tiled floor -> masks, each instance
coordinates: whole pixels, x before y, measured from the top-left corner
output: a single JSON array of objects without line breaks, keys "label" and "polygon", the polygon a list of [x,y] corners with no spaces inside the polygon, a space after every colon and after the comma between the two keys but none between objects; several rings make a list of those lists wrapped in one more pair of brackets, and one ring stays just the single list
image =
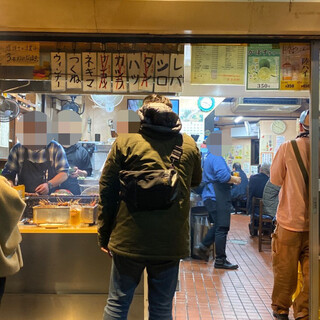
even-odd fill
[{"label": "tiled floor", "polygon": [[180,276],[180,291],[176,293],[174,301],[173,320],[180,320],[269,320],[273,319],[270,305],[273,282],[273,277],[271,263],[271,249],[269,244],[263,244],[263,252],[258,253],[258,248],[257,237],[250,238],[248,230],[249,217],[245,215],[232,215],[231,228],[228,235],[227,250],[228,261],[239,264],[239,269],[235,271],[218,270],[213,267],[213,261],[211,260],[207,263],[203,261],[194,259],[186,260],[181,262]]}]

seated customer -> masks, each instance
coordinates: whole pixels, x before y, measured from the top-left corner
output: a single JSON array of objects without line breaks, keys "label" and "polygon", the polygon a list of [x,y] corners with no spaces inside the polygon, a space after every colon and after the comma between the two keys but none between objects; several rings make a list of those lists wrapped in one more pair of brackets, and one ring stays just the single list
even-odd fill
[{"label": "seated customer", "polygon": [[19,271],[23,264],[19,243],[21,242],[21,236],[17,226],[25,207],[25,204],[20,197],[17,191],[12,188],[6,178],[0,175],[0,253],[0,304],[4,292],[6,277]]},{"label": "seated customer", "polygon": [[[254,219],[253,213],[252,210],[252,197],[261,198],[263,197],[263,192],[266,184],[269,179],[270,173],[270,164],[264,163],[261,166],[260,171],[259,173],[251,176],[249,180],[248,191],[247,210],[248,212],[251,216],[251,220],[249,226],[249,230],[251,235],[256,235],[257,233],[258,232],[254,231],[254,226],[258,227],[258,219]],[[259,206],[255,206],[254,211],[254,216],[259,215]]]},{"label": "seated customer", "polygon": [[237,162],[233,164],[233,172],[239,172],[239,175],[241,179],[241,183],[237,185],[233,184],[231,191],[231,197],[232,205],[235,207],[239,206],[238,202],[242,201],[246,201],[247,199],[247,193],[248,179],[245,173],[241,168],[241,164]]}]

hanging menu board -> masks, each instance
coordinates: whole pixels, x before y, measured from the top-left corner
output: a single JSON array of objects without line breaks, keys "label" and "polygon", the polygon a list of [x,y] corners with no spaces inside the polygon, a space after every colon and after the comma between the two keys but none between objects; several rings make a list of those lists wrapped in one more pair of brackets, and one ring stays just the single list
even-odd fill
[{"label": "hanging menu board", "polygon": [[247,53],[247,90],[278,90],[280,86],[279,85],[280,58],[280,48],[279,44],[253,44],[248,46]]},{"label": "hanging menu board", "polygon": [[10,41],[0,41],[0,66],[35,66],[39,64],[40,60],[40,46],[38,42]]},{"label": "hanging menu board", "polygon": [[280,44],[281,52],[281,84],[280,86],[281,90],[310,90],[310,45],[301,43],[284,43]]},{"label": "hanging menu board", "polygon": [[191,62],[191,84],[232,84],[243,85],[244,83],[245,67],[245,61],[246,45],[192,45]]}]

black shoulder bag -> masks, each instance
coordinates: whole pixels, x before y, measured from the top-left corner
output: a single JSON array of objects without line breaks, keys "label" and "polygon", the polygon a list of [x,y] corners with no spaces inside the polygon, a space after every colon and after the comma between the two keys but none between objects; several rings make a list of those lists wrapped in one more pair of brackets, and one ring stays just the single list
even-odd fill
[{"label": "black shoulder bag", "polygon": [[179,193],[180,185],[179,175],[174,166],[179,162],[183,151],[182,148],[182,135],[180,135],[181,145],[176,144],[170,156],[171,166],[164,170],[125,171],[125,170],[120,171],[119,175],[120,183],[120,199],[126,202],[129,212],[159,210],[168,209],[174,202],[177,198]]}]

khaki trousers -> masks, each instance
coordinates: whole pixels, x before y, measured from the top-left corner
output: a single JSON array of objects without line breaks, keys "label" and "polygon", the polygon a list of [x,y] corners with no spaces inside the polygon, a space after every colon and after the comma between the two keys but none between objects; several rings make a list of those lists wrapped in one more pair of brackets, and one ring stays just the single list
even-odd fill
[{"label": "khaki trousers", "polygon": [[272,295],[272,308],[275,313],[281,314],[283,313],[288,314],[292,301],[292,296],[297,288],[298,268],[298,260],[301,264],[302,278],[303,284],[300,292],[293,302],[294,315],[295,319],[301,318],[308,319],[309,311],[309,232],[295,232],[287,230],[278,225],[277,226],[274,233],[272,236],[272,258],[274,278],[274,283]]}]

